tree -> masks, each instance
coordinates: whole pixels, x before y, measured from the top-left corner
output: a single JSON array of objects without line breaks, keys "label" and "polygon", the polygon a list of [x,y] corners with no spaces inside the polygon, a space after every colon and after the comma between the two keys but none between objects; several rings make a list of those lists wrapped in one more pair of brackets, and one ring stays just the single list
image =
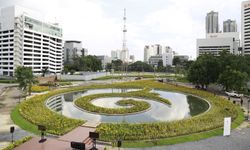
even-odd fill
[{"label": "tree", "polygon": [[232,90],[239,91],[243,88],[246,87],[248,76],[246,72],[241,72],[231,68],[230,66],[226,66],[226,68],[220,75],[218,81],[218,83],[222,84],[225,90],[227,91]]},{"label": "tree", "polygon": [[174,57],[173,60],[173,64],[174,66],[182,64],[181,63],[181,61],[179,57]]},{"label": "tree", "polygon": [[111,67],[113,69],[116,71],[122,71],[122,67],[123,63],[122,60],[118,59],[116,60],[112,60]]},{"label": "tree", "polygon": [[15,76],[17,80],[17,81],[19,84],[19,88],[23,90],[23,91],[27,91],[28,90],[30,96],[31,92],[31,88],[34,83],[36,83],[35,77],[33,76],[32,69],[33,68],[29,67],[18,66],[15,70]]},{"label": "tree", "polygon": [[218,59],[212,55],[210,54],[205,54],[199,57],[198,57],[196,61],[192,63],[190,67],[188,72],[187,79],[191,82],[197,85],[201,85],[203,89],[204,88],[207,87],[210,83],[214,83],[218,80],[219,72],[220,74],[219,65],[220,65]]},{"label": "tree", "polygon": [[42,74],[42,77],[45,77],[46,74],[49,73],[48,67],[46,67],[41,70]]},{"label": "tree", "polygon": [[101,60],[96,57],[97,56],[87,55],[89,56],[75,57],[75,58],[73,62],[74,63],[70,63],[64,64],[64,72],[66,72],[66,73],[70,71],[72,73],[76,71],[95,71],[102,70],[102,65]]},{"label": "tree", "polygon": [[154,68],[150,65],[141,61],[138,61],[134,62],[135,63],[129,65],[129,71],[133,71],[144,72],[142,71],[149,72],[153,72],[154,70]]}]

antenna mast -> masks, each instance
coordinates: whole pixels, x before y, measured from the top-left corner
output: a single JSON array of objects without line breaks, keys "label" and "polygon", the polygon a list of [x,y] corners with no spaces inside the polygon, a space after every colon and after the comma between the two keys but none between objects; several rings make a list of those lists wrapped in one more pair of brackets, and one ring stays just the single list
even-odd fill
[{"label": "antenna mast", "polygon": [[122,50],[126,51],[127,50],[126,43],[126,31],[127,33],[126,24],[126,8],[124,8],[124,15],[123,19],[124,23],[123,32],[123,41]]}]

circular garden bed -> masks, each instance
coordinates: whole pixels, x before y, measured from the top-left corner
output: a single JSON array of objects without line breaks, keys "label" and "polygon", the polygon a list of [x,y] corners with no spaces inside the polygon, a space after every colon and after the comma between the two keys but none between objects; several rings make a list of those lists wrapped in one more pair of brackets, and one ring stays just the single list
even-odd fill
[{"label": "circular garden bed", "polygon": [[[14,119],[15,123],[23,128],[23,122],[26,121],[34,125],[42,124],[46,126],[49,133],[60,135],[64,134],[76,127],[84,123],[84,120],[78,120],[65,117],[52,111],[45,106],[45,101],[49,98],[56,95],[68,92],[79,91],[83,91],[88,89],[111,88],[142,88],[148,87],[161,90],[172,91],[176,91],[197,96],[207,100],[210,103],[211,107],[208,112],[202,114],[194,117],[177,121],[165,122],[143,123],[102,123],[97,128],[97,132],[99,132],[101,140],[108,141],[114,141],[121,138],[121,139],[126,140],[125,145],[129,147],[136,147],[144,145],[151,146],[155,145],[156,141],[158,141],[158,145],[170,144],[187,141],[200,139],[216,135],[221,134],[224,117],[232,117],[233,123],[233,128],[239,125],[244,120],[241,108],[228,101],[225,99],[208,92],[185,87],[151,81],[134,81],[136,82],[119,83],[107,85],[101,85],[77,87],[67,89],[53,90],[46,94],[35,96],[23,102],[17,106],[18,111],[15,112],[24,119],[20,121]],[[149,96],[148,98],[163,102],[171,105],[169,101],[161,98],[153,94],[153,98]],[[145,97],[145,93],[139,91],[136,97],[140,94]],[[96,110],[94,111],[108,113],[107,110]],[[95,98],[91,97],[86,102],[89,102]],[[76,101],[76,105],[83,106]],[[122,102],[122,104],[129,104],[126,102]],[[134,103],[132,100],[130,104]],[[150,142],[147,140],[154,140]],[[135,106],[138,104],[132,104]],[[148,107],[145,106],[144,109]],[[143,90],[149,89],[147,88]],[[121,96],[120,92],[119,96]]]}]

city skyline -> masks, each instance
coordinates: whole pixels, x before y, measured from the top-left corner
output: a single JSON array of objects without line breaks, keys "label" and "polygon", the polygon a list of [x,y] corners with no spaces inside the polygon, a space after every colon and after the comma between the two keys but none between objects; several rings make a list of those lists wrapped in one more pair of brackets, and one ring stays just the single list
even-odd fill
[{"label": "city skyline", "polygon": [[35,0],[10,0],[8,1],[0,0],[1,8],[12,5],[19,5],[42,13],[46,19],[59,22],[63,29],[63,40],[77,40],[82,41],[83,47],[89,49],[89,54],[102,55],[110,55],[111,50],[121,49],[122,47],[123,8],[127,8],[127,26],[129,31],[127,37],[129,52],[136,57],[136,60],[143,60],[143,49],[145,45],[151,45],[157,43],[170,46],[175,51],[181,54],[185,54],[194,57],[196,56],[196,38],[201,38],[205,37],[205,17],[207,12],[214,11],[219,12],[219,27],[221,31],[223,26],[222,22],[228,19],[236,20],[239,29],[240,25],[241,1],[235,0],[230,0],[225,3],[221,0],[205,1],[207,0],[193,0],[187,2],[183,0],[177,1],[170,0],[166,1],[160,0],[152,2],[148,0],[140,0],[135,2],[130,0],[119,2],[113,0],[109,0],[104,2],[99,0],[90,1],[86,0],[84,1],[76,0],[73,2],[66,0],[41,1]]}]

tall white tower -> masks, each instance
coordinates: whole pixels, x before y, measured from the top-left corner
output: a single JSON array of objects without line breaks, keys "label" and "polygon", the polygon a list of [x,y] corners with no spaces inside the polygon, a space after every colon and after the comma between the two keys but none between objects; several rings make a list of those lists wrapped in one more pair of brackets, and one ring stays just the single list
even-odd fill
[{"label": "tall white tower", "polygon": [[127,31],[126,26],[126,18],[127,20],[126,15],[126,10],[124,7],[124,15],[123,19],[124,23],[123,30],[123,41],[122,45],[121,58],[122,61],[127,63],[129,60],[129,52],[127,46],[126,35]]},{"label": "tall white tower", "polygon": [[250,55],[250,33],[249,35],[250,29],[250,1],[244,1],[242,2],[241,11],[241,30],[242,50],[243,48],[242,54],[245,55]]}]

